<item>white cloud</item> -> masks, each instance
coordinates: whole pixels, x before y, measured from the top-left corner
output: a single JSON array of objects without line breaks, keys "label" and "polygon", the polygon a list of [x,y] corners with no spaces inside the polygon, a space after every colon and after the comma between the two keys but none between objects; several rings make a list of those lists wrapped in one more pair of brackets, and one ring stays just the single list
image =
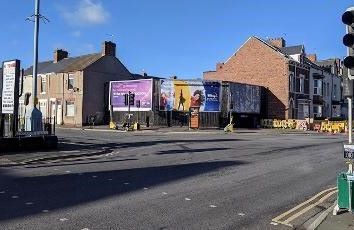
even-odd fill
[{"label": "white cloud", "polygon": [[100,1],[88,0],[80,0],[80,2],[76,8],[74,9],[61,9],[61,13],[70,25],[79,26],[96,25],[105,23],[109,18],[110,16],[109,12],[105,9]]}]

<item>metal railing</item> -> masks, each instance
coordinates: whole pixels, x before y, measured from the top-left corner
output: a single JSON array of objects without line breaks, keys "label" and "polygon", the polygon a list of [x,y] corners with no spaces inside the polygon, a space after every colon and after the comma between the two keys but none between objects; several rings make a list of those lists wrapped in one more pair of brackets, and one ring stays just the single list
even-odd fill
[{"label": "metal railing", "polygon": [[[56,117],[47,117],[39,119],[33,118],[24,117],[18,116],[20,117],[14,117],[10,115],[0,116],[0,137],[28,136],[49,135],[55,135],[55,131]],[[35,131],[30,131],[33,126]],[[16,119],[14,123],[13,119]]]}]

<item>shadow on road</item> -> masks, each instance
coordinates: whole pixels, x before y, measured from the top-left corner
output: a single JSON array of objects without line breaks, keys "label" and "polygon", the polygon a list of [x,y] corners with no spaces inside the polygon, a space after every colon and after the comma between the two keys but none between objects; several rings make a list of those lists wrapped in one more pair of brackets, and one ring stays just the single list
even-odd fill
[{"label": "shadow on road", "polygon": [[248,163],[241,161],[217,161],[215,162],[205,162],[177,165],[173,165],[154,167],[125,169],[121,170],[109,171],[92,172],[80,174],[72,174],[37,176],[31,177],[20,177],[12,175],[5,169],[0,169],[0,221],[3,221],[41,213],[44,210],[52,211],[58,209],[66,208],[95,201],[136,191],[144,192],[143,188],[157,186],[166,183],[218,170],[227,167],[242,165]]}]

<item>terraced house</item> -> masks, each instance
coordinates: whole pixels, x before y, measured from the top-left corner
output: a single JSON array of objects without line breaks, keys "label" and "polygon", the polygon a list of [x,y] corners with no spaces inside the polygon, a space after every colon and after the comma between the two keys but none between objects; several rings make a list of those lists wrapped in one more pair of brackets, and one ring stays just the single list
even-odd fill
[{"label": "terraced house", "polygon": [[340,116],[337,106],[333,111],[333,101],[340,106],[341,98],[341,77],[336,74],[330,72],[325,68],[310,60],[314,55],[307,55],[303,45],[291,46],[286,46],[286,41],[282,38],[271,39],[267,41],[252,35],[225,63],[217,63],[216,70],[204,72],[204,79],[211,80],[221,80],[263,86],[266,90],[264,118],[291,119],[303,119],[309,117],[327,117]]},{"label": "terraced house", "polygon": [[[38,63],[38,78],[37,83],[39,103],[37,107],[41,110],[43,117],[55,117],[57,124],[72,126],[81,126],[88,123],[88,119],[91,115],[96,116],[96,123],[104,123],[106,118],[109,116],[108,109],[108,82],[114,80],[126,80],[133,79],[132,75],[116,56],[116,44],[112,42],[103,42],[101,52],[74,57],[68,57],[68,52],[61,49],[55,50],[53,60]],[[23,95],[20,99],[19,114],[23,116],[25,113],[26,107],[24,103],[24,98],[26,93],[31,93],[32,89],[32,67],[25,70]]]}]

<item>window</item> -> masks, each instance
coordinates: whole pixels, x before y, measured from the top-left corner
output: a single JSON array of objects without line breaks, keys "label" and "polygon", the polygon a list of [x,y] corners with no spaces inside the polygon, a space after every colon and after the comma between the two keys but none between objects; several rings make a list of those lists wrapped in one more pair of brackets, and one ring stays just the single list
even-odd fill
[{"label": "window", "polygon": [[46,76],[41,76],[41,94],[45,94],[47,90],[46,85]]},{"label": "window", "polygon": [[44,118],[48,117],[47,116],[47,102],[46,100],[43,100],[39,101],[39,110],[41,111],[43,119]]},{"label": "window", "polygon": [[304,76],[302,75],[300,75],[300,86],[299,91],[300,93],[304,93]]},{"label": "window", "polygon": [[66,116],[73,117],[71,116],[75,116],[75,105],[74,101],[66,101]]},{"label": "window", "polygon": [[73,90],[74,88],[74,74],[69,74],[68,79],[68,90]]},{"label": "window", "polygon": [[322,95],[322,80],[316,79],[314,81],[314,95]]},{"label": "window", "polygon": [[291,73],[289,77],[289,91],[291,92],[295,92],[295,78],[293,74]]},{"label": "window", "polygon": [[337,92],[337,86],[338,85],[334,84],[333,89],[333,98],[336,98]]},{"label": "window", "polygon": [[315,117],[322,117],[322,106],[320,105],[314,105],[313,108],[313,113]]}]

